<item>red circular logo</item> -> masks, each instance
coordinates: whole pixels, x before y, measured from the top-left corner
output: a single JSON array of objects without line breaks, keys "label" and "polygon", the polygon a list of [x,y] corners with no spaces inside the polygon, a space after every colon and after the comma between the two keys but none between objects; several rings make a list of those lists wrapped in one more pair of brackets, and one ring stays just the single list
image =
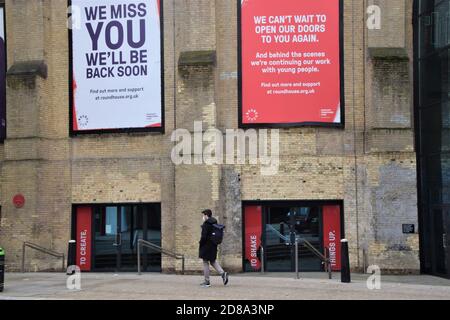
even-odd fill
[{"label": "red circular logo", "polygon": [[25,203],[25,199],[23,195],[21,194],[16,194],[13,199],[13,203],[16,208],[21,208],[23,207]]}]

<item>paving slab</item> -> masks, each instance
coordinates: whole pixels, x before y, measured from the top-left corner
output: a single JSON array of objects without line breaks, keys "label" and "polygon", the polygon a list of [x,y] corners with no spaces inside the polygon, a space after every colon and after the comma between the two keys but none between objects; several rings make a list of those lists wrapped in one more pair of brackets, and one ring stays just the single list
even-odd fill
[{"label": "paving slab", "polygon": [[81,290],[68,290],[66,284],[68,276],[63,273],[7,273],[5,291],[0,294],[0,300],[10,299],[17,300],[23,299],[32,300],[173,300],[334,300],[426,300],[430,299],[445,300],[450,300],[450,280],[425,275],[413,276],[381,276],[381,290],[368,290],[366,282],[369,275],[357,274],[352,275],[352,284],[341,283],[339,274],[334,274],[330,281],[325,273],[302,273],[300,279],[296,279],[294,274],[235,274],[230,276],[230,282],[228,286],[223,285],[220,277],[212,277],[212,288],[200,288],[202,277],[197,275],[177,275],[154,273],[148,273],[140,275],[133,273],[81,273]]}]

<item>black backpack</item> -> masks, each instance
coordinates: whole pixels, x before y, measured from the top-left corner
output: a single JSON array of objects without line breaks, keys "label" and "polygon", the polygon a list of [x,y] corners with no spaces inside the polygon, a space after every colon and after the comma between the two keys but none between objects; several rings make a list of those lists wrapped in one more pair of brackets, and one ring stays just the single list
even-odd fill
[{"label": "black backpack", "polygon": [[211,235],[210,236],[210,240],[216,245],[218,245],[222,243],[223,239],[225,226],[220,224],[213,224],[212,227]]}]

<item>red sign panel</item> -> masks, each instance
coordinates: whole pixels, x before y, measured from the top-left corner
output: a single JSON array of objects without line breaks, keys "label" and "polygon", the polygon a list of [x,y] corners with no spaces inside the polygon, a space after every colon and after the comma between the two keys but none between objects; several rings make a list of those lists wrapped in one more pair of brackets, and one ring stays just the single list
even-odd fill
[{"label": "red sign panel", "polygon": [[245,231],[245,259],[249,261],[252,269],[256,271],[260,270],[261,266],[261,262],[258,256],[258,252],[260,248],[261,244],[262,228],[262,206],[246,206],[244,215]]},{"label": "red sign panel", "polygon": [[340,0],[280,0],[274,1],[241,0],[240,12],[241,56],[240,68],[241,74],[241,112],[240,116],[242,125],[301,124],[342,124],[341,111],[343,104],[340,61],[341,57],[340,40]]},{"label": "red sign panel", "polygon": [[323,206],[323,228],[324,246],[329,248],[329,253],[331,265],[333,271],[339,271],[341,268],[341,256],[340,243],[341,235],[340,210],[340,206],[336,205],[331,206]]},{"label": "red sign panel", "polygon": [[22,194],[18,194],[13,197],[13,203],[16,208],[22,208],[25,204],[25,198]]},{"label": "red sign panel", "polygon": [[91,267],[91,252],[92,230],[92,211],[91,207],[88,206],[84,207],[77,207],[77,215],[76,219],[77,223],[76,230],[76,264],[80,267],[81,271],[90,271]]}]

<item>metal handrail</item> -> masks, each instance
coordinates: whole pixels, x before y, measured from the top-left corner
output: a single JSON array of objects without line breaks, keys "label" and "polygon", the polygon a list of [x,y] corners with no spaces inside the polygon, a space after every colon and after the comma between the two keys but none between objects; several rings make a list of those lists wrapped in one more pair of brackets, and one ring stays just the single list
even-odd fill
[{"label": "metal handrail", "polygon": [[304,239],[298,239],[301,240],[303,243],[303,245],[318,257],[322,260],[323,263],[325,263],[326,269],[327,272],[328,270],[329,278],[330,280],[332,277],[331,269],[331,265],[330,260],[327,253],[328,248],[325,247],[325,255],[323,254],[314,247],[308,240]]},{"label": "metal handrail", "polygon": [[325,253],[324,255],[327,260],[326,259],[325,265],[327,272],[328,270],[329,279],[332,279],[332,270],[330,258],[329,249],[330,248],[326,247],[324,249]]},{"label": "metal handrail", "polygon": [[260,250],[261,254],[261,273],[264,274],[265,272],[265,267],[264,258],[265,260],[264,253],[264,248],[261,244]]},{"label": "metal handrail", "polygon": [[140,250],[141,246],[143,246],[157,251],[163,254],[176,259],[181,259],[182,261],[182,274],[184,274],[185,268],[185,256],[183,255],[178,254],[174,252],[164,249],[161,247],[145,240],[141,239],[138,240],[137,250],[138,270],[138,274],[141,275],[141,255]]},{"label": "metal handrail", "polygon": [[23,274],[25,271],[25,252],[26,247],[33,249],[45,254],[58,258],[62,258],[62,271],[65,271],[65,254],[63,253],[59,253],[50,249],[45,248],[36,244],[29,242],[23,242],[22,251],[22,266],[21,270]]},{"label": "metal handrail", "polygon": [[305,247],[306,247],[322,260],[325,260],[326,258],[323,254],[314,247],[309,241],[305,239],[301,239]]}]

